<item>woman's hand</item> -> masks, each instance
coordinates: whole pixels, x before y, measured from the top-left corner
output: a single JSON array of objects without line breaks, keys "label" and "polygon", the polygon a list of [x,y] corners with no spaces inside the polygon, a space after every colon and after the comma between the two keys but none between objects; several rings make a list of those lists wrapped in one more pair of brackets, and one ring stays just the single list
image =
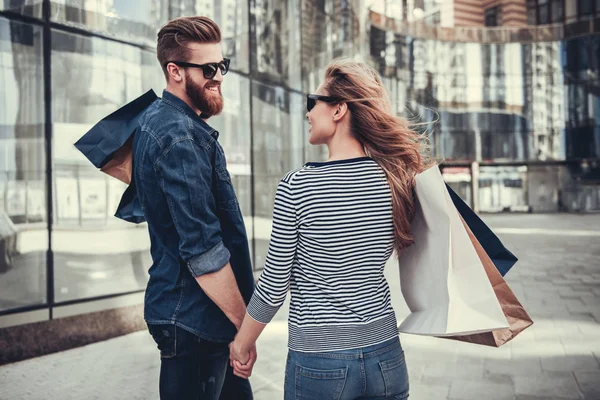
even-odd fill
[{"label": "woman's hand", "polygon": [[242,378],[247,379],[251,376],[252,370],[257,358],[256,347],[254,343],[249,347],[243,346],[237,336],[236,337],[233,342],[231,342],[229,346],[230,352],[230,364],[234,369],[234,374]]}]

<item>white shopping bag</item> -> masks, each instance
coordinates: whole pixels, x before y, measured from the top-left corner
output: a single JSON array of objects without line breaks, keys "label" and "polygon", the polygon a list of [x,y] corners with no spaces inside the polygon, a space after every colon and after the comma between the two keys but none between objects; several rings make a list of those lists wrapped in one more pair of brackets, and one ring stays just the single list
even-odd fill
[{"label": "white shopping bag", "polygon": [[434,166],[416,176],[416,214],[411,227],[415,243],[400,253],[399,262],[401,289],[406,302],[411,312],[399,326],[399,332],[433,336],[449,336],[473,334],[505,328],[509,326],[492,287],[489,279],[447,190],[438,167]]}]

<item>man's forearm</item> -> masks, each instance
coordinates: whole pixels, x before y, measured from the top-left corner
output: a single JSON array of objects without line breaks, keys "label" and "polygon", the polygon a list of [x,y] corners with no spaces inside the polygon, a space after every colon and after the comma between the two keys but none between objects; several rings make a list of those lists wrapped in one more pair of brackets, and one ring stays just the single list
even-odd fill
[{"label": "man's forearm", "polygon": [[202,289],[207,295],[224,313],[235,326],[239,330],[246,312],[246,306],[240,292],[230,264],[229,263],[216,272],[199,276],[196,280]]}]

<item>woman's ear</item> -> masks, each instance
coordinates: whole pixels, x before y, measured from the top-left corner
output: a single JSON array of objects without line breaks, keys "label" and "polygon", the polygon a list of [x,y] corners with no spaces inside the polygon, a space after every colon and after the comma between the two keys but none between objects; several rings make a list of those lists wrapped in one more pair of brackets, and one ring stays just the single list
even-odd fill
[{"label": "woman's ear", "polygon": [[340,121],[346,114],[348,112],[348,108],[347,103],[340,103],[335,106],[335,111],[333,116],[333,120],[336,122]]}]

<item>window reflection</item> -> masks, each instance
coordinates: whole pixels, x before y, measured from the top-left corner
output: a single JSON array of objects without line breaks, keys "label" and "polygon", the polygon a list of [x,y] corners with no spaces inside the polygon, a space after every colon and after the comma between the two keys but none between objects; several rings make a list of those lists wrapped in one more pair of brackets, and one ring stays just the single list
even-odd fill
[{"label": "window reflection", "polygon": [[212,118],[207,122],[220,133],[219,140],[225,152],[228,170],[230,174],[245,222],[248,239],[251,243],[253,238],[251,196],[251,137],[249,91],[249,79],[230,71],[225,77],[221,87],[225,105],[221,115]]},{"label": "window reflection", "polygon": [[285,83],[289,86],[297,89],[301,88],[300,61],[301,48],[300,43],[300,4],[298,0],[277,1],[273,0],[250,0],[251,22],[254,33],[252,55],[253,70],[260,76],[272,82],[279,83]]},{"label": "window reflection", "polygon": [[42,19],[42,6],[43,0],[0,0],[0,10],[12,12],[32,17],[38,18]]},{"label": "window reflection", "polygon": [[[598,98],[596,76],[600,68],[599,35],[577,38],[562,42],[553,42],[490,44],[441,42],[408,37],[402,42],[402,53],[389,50],[397,47],[397,37],[371,27],[370,54],[383,75],[396,109],[417,122],[429,122],[436,119],[427,114],[428,109],[434,110],[440,117],[439,128],[434,131],[433,144],[437,156],[451,160],[505,161],[510,160],[561,160],[594,156],[595,150],[583,152],[574,144],[581,136],[588,144],[586,149],[595,149],[594,128],[600,125],[596,120],[596,106]],[[403,63],[404,58],[412,61],[407,65]],[[579,134],[583,130],[588,133]]]},{"label": "window reflection", "polygon": [[305,112],[304,108],[303,97],[298,94],[287,92],[283,88],[254,82],[252,89],[253,101],[253,144],[254,160],[255,244],[256,248],[255,261],[256,268],[263,268],[270,235],[273,205],[276,189],[281,178],[292,169],[301,167],[303,163],[304,136],[300,119]]},{"label": "window reflection", "polygon": [[0,73],[3,89],[0,94],[0,310],[45,303],[46,299],[46,253],[48,249],[45,165],[44,130],[43,83],[41,28],[0,18]]},{"label": "window reflection", "polygon": [[512,211],[524,211],[527,204],[526,197],[526,186],[527,167],[524,166],[520,167],[481,167],[479,171],[479,203],[480,211],[487,212]]},{"label": "window reflection", "polygon": [[342,0],[299,0],[301,9],[302,17],[301,44],[302,42],[301,59],[303,86],[304,91],[313,90],[317,87],[324,75],[324,71],[328,63],[333,59],[340,56],[353,56],[357,54],[360,41],[358,36],[359,28],[359,17],[356,13],[350,1]]},{"label": "window reflection", "polygon": [[172,18],[183,16],[188,16],[199,15],[208,17],[214,20],[220,27],[222,36],[222,40],[221,44],[224,57],[231,58],[231,69],[248,73],[249,62],[248,39],[248,2],[240,0],[170,0],[170,12]]},{"label": "window reflection", "polygon": [[466,167],[449,167],[447,166],[442,168],[442,176],[444,180],[461,198],[467,204],[472,204],[471,180],[472,180],[470,168]]},{"label": "window reflection", "polygon": [[157,93],[164,84],[164,77],[154,56],[135,47],[58,31],[52,31],[52,68],[53,144],[55,228],[53,232],[53,244],[55,275],[55,298],[57,302],[141,289],[145,286],[147,270],[151,263],[149,253],[149,241],[145,227],[126,223],[113,217],[125,185],[99,172],[74,148],[73,143],[99,120],[127,102],[153,87]]},{"label": "window reflection", "polygon": [[168,0],[158,0],[154,1],[140,0],[90,1],[72,0],[51,0],[51,16],[52,20],[82,27],[121,39],[143,43],[153,47],[156,45],[156,33],[168,19]]}]

